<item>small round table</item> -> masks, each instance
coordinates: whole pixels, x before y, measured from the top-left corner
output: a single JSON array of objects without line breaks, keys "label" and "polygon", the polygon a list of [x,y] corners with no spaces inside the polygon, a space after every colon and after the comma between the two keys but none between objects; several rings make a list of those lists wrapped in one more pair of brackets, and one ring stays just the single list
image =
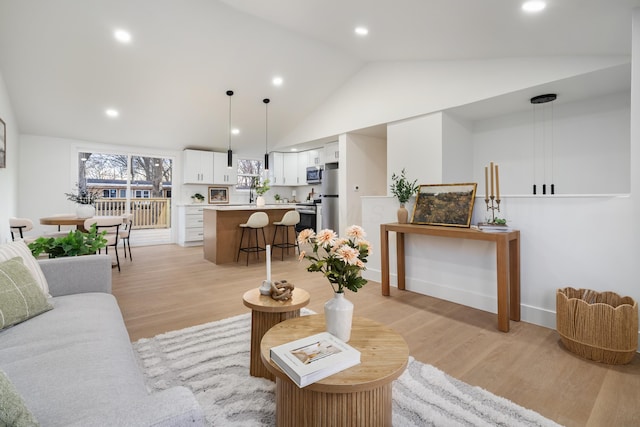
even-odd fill
[{"label": "small round table", "polygon": [[409,350],[405,340],[397,333],[386,326],[366,318],[354,317],[349,344],[361,352],[361,363],[302,388],[298,387],[270,358],[270,348],[301,338],[326,331],[324,315],[310,315],[284,321],[274,326],[263,336],[260,352],[265,367],[276,376],[276,417],[278,426],[392,426],[392,382],[404,372],[408,362]]},{"label": "small round table", "polygon": [[300,309],[308,304],[310,300],[310,296],[308,292],[302,289],[298,288],[293,289],[291,298],[286,301],[276,301],[269,296],[260,294],[259,287],[246,292],[243,296],[243,303],[252,310],[250,375],[275,380],[275,376],[268,370],[267,370],[262,362],[260,354],[260,345],[263,335],[273,326],[287,319],[296,318],[300,316]]}]

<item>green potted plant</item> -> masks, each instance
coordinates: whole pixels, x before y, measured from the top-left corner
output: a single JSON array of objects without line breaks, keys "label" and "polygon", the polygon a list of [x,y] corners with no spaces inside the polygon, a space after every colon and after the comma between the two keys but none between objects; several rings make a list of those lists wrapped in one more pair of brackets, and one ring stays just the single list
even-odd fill
[{"label": "green potted plant", "polygon": [[107,241],[105,237],[106,231],[98,233],[96,225],[94,223],[86,233],[79,230],[70,231],[68,235],[63,237],[40,237],[27,245],[36,258],[44,253],[48,254],[49,258],[88,255],[97,253],[101,249],[106,247]]},{"label": "green potted plant", "polygon": [[196,193],[192,196],[191,197],[193,202],[196,203],[203,203],[205,198],[201,193]]},{"label": "green potted plant", "polygon": [[400,203],[400,207],[397,213],[398,219],[398,223],[407,223],[408,219],[408,212],[404,205],[405,205],[412,196],[414,196],[419,189],[419,185],[417,183],[417,179],[411,182],[406,176],[404,167],[399,175],[393,173],[392,176],[391,193],[397,198]]},{"label": "green potted plant", "polygon": [[268,178],[263,181],[260,183],[258,178],[255,179],[256,185],[255,189],[258,196],[256,199],[256,205],[259,206],[264,206],[265,204],[264,194],[270,189],[269,182],[270,182]]},{"label": "green potted plant", "polygon": [[275,194],[274,197],[274,198],[276,202],[276,203],[280,203],[281,197],[279,194]]},{"label": "green potted plant", "polygon": [[99,190],[90,190],[85,187],[82,187],[76,184],[76,190],[65,194],[68,200],[77,204],[76,212],[77,218],[89,218],[95,216],[95,205],[98,199],[100,199],[101,195]]}]

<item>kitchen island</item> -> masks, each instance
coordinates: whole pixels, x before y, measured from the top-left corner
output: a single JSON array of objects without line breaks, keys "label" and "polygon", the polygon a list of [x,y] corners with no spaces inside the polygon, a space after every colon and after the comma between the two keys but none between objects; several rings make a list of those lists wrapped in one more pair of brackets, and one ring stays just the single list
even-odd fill
[{"label": "kitchen island", "polygon": [[[285,213],[296,208],[296,204],[274,204],[260,207],[253,205],[238,205],[208,206],[204,208],[203,216],[204,220],[204,258],[216,264],[235,263],[240,241],[242,230],[239,225],[245,223],[253,212],[266,212],[269,218],[269,225],[264,228],[267,244],[271,244],[275,230],[274,221],[280,221]],[[289,233],[291,243],[296,236]],[[259,232],[259,242],[263,240],[260,232]],[[276,240],[282,239],[280,233]]]}]

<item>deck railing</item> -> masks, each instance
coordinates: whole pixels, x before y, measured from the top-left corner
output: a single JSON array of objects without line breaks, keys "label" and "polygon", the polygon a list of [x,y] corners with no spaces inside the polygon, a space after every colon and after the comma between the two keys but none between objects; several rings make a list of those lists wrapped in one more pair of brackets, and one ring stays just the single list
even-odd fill
[{"label": "deck railing", "polygon": [[[170,199],[166,198],[142,198],[129,200],[130,206],[130,211],[133,215],[133,228],[139,229],[170,228],[171,218]],[[114,216],[126,214],[127,199],[109,198],[107,199],[101,199],[96,202],[96,216]]]}]

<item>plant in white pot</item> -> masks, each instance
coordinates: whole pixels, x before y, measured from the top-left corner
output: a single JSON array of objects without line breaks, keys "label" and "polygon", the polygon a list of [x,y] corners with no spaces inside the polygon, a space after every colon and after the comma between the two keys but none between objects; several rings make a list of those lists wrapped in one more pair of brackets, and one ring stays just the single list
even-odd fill
[{"label": "plant in white pot", "polygon": [[306,258],[312,262],[306,269],[310,272],[321,272],[328,280],[334,291],[334,298],[328,301],[324,307],[327,331],[345,342],[349,341],[353,314],[353,304],[344,297],[344,290],[346,289],[356,292],[368,282],[361,275],[370,252],[370,243],[365,239],[366,234],[362,228],[357,225],[353,225],[346,230],[346,237],[340,238],[333,230],[325,229],[316,233],[311,229],[302,230],[298,236],[298,243],[303,247],[310,245],[312,249],[310,255],[303,250],[300,255],[300,260]]},{"label": "plant in white pot", "polygon": [[259,206],[264,206],[266,202],[265,201],[264,195],[270,188],[269,183],[270,183],[269,179],[266,179],[260,183],[258,182],[258,178],[256,178],[256,186],[255,188],[257,196],[256,201],[256,205]]},{"label": "plant in white pot", "polygon": [[203,203],[205,199],[205,197],[200,193],[195,193],[191,198],[193,203]]},{"label": "plant in white pot", "polygon": [[89,218],[95,216],[95,205],[97,201],[101,196],[99,190],[90,190],[85,187],[77,186],[76,191],[69,193],[64,193],[67,199],[77,204],[76,211],[77,218]]},{"label": "plant in white pot", "polygon": [[404,224],[408,222],[408,212],[404,205],[407,203],[411,197],[415,195],[419,188],[417,183],[417,179],[411,182],[406,176],[404,167],[399,175],[393,173],[392,176],[391,193],[397,198],[400,203],[400,207],[397,212],[398,223]]}]

